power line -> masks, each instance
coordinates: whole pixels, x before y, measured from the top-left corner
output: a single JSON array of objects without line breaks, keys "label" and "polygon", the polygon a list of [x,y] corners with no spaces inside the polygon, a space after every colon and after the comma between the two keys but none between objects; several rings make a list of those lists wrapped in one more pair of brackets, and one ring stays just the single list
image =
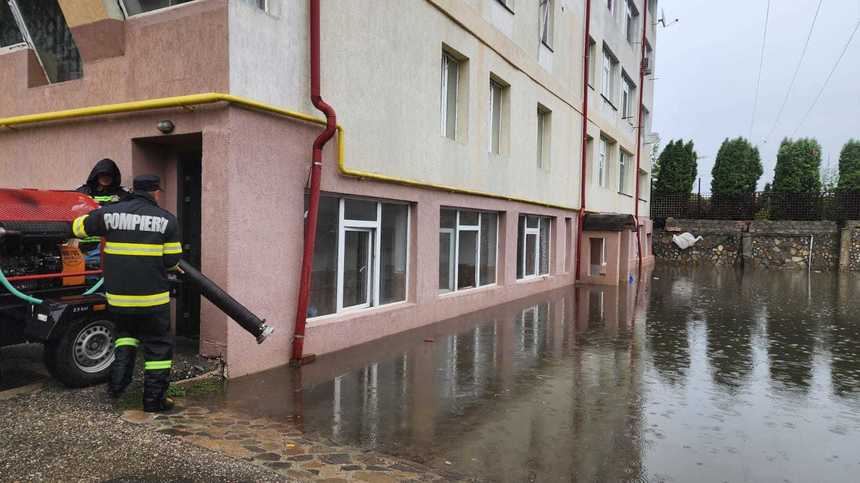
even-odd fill
[{"label": "power line", "polygon": [[752,138],[752,132],[755,121],[760,84],[763,67],[766,42],[770,7],[771,2],[768,0],[764,24],[763,37],[760,54],[760,62],[755,91],[754,102],[748,138]]},{"label": "power line", "polygon": [[840,63],[852,42],[855,35],[860,27],[860,20],[859,18],[852,32],[844,46],[836,62],[824,82],[810,107],[804,115],[797,127],[790,137],[794,138],[801,127],[818,102],[822,95],[831,78],[837,69]]},{"label": "power line", "polygon": [[766,143],[773,135],[779,124],[780,118],[783,113],[794,87],[796,80],[807,50],[823,1],[824,0],[819,0],[817,7],[798,62],[784,99],[771,129],[768,134],[764,139]]}]

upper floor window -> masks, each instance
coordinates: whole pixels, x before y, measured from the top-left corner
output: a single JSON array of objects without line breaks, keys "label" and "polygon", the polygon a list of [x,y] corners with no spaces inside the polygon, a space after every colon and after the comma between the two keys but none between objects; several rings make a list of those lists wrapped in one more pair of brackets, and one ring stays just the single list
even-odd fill
[{"label": "upper floor window", "polygon": [[596,169],[596,178],[598,186],[606,188],[607,186],[607,164],[609,153],[608,141],[602,136],[599,141],[598,156],[598,161]]},{"label": "upper floor window", "polygon": [[448,292],[472,288],[496,283],[497,235],[498,215],[494,213],[442,208],[440,212],[439,245],[439,292]]},{"label": "upper floor window", "polygon": [[632,106],[634,101],[636,87],[635,87],[630,79],[626,75],[622,75],[623,79],[622,84],[622,104],[621,102],[622,117],[632,123],[632,119],[634,115]]},{"label": "upper floor window", "polygon": [[619,158],[619,185],[618,189],[619,193],[628,194],[628,177],[627,173],[630,168],[631,162],[631,155],[627,154],[625,151],[621,150]]},{"label": "upper floor window", "polygon": [[0,0],[0,48],[19,44],[24,42],[24,38],[13,15],[9,4],[5,1]]},{"label": "upper floor window", "polygon": [[618,77],[619,64],[615,57],[608,49],[604,47],[603,54],[602,77],[602,88],[601,93],[606,99],[612,103],[616,102],[616,91],[618,83],[617,77]]},{"label": "upper floor window", "polygon": [[552,111],[545,107],[539,104],[537,108],[537,122],[538,126],[537,135],[537,167],[543,169],[548,169],[550,164],[551,140],[551,119]]},{"label": "upper floor window", "polygon": [[607,6],[610,13],[614,13],[615,1],[616,0],[607,0]]},{"label": "upper floor window", "polygon": [[456,135],[457,121],[457,94],[459,78],[459,62],[447,53],[442,53],[441,72],[441,134],[451,139],[455,139]]},{"label": "upper floor window", "polygon": [[632,44],[636,41],[637,23],[638,12],[637,11],[631,0],[625,0],[625,29],[627,41]]},{"label": "upper floor window", "polygon": [[594,87],[595,84],[597,55],[596,54],[596,42],[591,38],[589,38],[588,42],[588,86]]},{"label": "upper floor window", "polygon": [[510,87],[495,77],[491,77],[490,81],[489,100],[489,142],[488,151],[494,154],[504,154],[506,150],[506,146],[505,139],[507,131],[508,93]]},{"label": "upper floor window", "polygon": [[[0,29],[5,37],[12,39],[16,37],[14,30],[18,30],[17,34],[33,49],[45,79],[49,83],[60,82],[82,78],[83,66],[79,51],[57,0],[34,1],[30,0],[8,0],[8,10],[0,10],[0,17],[3,21]],[[31,83],[31,85],[41,85],[45,81]],[[15,26],[7,24],[7,20],[12,20]]]},{"label": "upper floor window", "polygon": [[554,22],[554,0],[540,0],[539,9],[539,21],[540,41],[546,46],[551,49],[553,46]]},{"label": "upper floor window", "polygon": [[194,0],[121,0],[120,3],[124,8],[126,16],[130,16],[151,11],[169,7],[189,2]]}]

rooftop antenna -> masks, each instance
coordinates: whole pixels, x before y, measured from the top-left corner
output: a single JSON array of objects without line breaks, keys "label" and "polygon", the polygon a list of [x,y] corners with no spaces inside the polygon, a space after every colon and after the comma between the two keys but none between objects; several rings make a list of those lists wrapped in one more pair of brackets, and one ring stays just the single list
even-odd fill
[{"label": "rooftop antenna", "polygon": [[678,18],[677,18],[667,23],[666,18],[665,12],[663,8],[661,8],[660,18],[657,21],[658,24],[661,24],[663,28],[666,28],[680,21],[679,20]]}]

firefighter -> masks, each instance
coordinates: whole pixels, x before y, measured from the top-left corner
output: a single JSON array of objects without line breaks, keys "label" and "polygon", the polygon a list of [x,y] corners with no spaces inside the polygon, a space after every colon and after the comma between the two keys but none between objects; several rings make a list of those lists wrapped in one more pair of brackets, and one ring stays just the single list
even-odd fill
[{"label": "firefighter", "polygon": [[115,357],[109,379],[108,394],[117,399],[131,382],[138,345],[142,347],[145,362],[143,404],[145,412],[159,412],[173,408],[173,401],[166,397],[172,364],[173,340],[169,333],[170,324],[168,271],[176,269],[182,252],[177,218],[157,205],[161,192],[159,177],[154,175],[136,176],[133,183],[133,193],[123,200],[100,208],[74,220],[72,230],[75,237],[105,236],[103,272],[107,303],[117,330]]},{"label": "firefighter", "polygon": [[[130,194],[121,186],[121,173],[115,162],[108,158],[99,160],[92,169],[84,185],[80,186],[75,191],[88,195],[102,206],[119,201]],[[85,257],[87,269],[98,269],[100,264],[99,237],[93,236],[80,241],[78,245],[81,252]]]}]

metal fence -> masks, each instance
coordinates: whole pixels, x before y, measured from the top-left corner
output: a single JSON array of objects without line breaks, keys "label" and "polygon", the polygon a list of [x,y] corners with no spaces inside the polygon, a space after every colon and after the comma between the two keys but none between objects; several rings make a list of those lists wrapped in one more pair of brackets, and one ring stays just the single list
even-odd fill
[{"label": "metal fence", "polygon": [[860,220],[860,192],[820,193],[784,193],[760,192],[735,196],[707,196],[693,194],[652,193],[650,207],[652,219],[671,217],[693,219],[745,220],[761,219],[766,220],[828,220],[833,221]]}]

